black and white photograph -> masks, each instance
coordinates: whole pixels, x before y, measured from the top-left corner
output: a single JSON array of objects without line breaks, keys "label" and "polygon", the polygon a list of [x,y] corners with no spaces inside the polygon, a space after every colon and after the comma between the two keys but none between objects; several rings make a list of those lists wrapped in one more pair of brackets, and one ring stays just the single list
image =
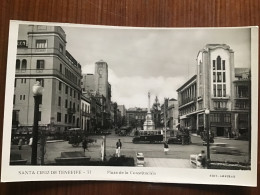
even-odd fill
[{"label": "black and white photograph", "polygon": [[[258,98],[257,90],[258,83],[257,52],[257,38],[258,29],[253,27],[227,28],[137,28],[45,23],[14,21],[10,24],[5,104],[2,176],[7,181],[17,180],[11,175],[17,175],[18,181],[27,181],[37,177],[41,180],[63,180],[68,179],[145,181],[175,183],[209,183],[229,185],[256,185]],[[98,174],[93,174],[97,170],[103,170]],[[8,175],[8,170],[14,171]]]}]

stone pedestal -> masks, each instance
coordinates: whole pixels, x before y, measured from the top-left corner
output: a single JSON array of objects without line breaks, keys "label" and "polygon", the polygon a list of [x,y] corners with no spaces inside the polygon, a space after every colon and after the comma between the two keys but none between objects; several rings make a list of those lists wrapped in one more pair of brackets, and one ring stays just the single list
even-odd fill
[{"label": "stone pedestal", "polygon": [[146,119],[144,123],[143,128],[145,130],[155,130],[155,126],[153,121],[152,119],[152,115],[150,111],[150,94],[148,91],[148,111],[146,117]]},{"label": "stone pedestal", "polygon": [[144,123],[143,128],[145,130],[155,130],[155,126],[153,120],[152,122],[152,117],[151,113],[147,113],[146,120]]}]

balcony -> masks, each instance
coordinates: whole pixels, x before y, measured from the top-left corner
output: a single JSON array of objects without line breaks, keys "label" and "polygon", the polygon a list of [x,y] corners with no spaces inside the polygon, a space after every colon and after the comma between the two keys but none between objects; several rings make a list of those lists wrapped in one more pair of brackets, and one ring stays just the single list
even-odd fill
[{"label": "balcony", "polygon": [[224,108],[218,107],[214,107],[214,110],[223,111],[227,111],[228,109],[229,108],[223,107]]},{"label": "balcony", "polygon": [[91,116],[90,113],[82,111],[82,113],[81,111],[82,116],[86,117],[90,117]]},{"label": "balcony", "polygon": [[68,108],[67,110],[68,114],[75,114],[76,113],[76,109],[74,108]]},{"label": "balcony", "polygon": [[27,48],[26,40],[18,40],[17,43],[17,48]]}]

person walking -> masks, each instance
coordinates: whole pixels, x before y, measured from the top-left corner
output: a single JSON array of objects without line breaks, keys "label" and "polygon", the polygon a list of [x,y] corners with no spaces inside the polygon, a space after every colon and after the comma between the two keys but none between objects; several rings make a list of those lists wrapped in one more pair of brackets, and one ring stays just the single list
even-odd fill
[{"label": "person walking", "polygon": [[120,140],[119,138],[116,144],[116,151],[117,157],[120,157],[121,147],[122,149],[122,144]]},{"label": "person walking", "polygon": [[169,151],[169,147],[167,142],[165,140],[164,145],[164,152],[167,156],[167,152]]},{"label": "person walking", "polygon": [[88,151],[87,146],[87,140],[88,139],[84,138],[82,144],[82,146],[85,154],[85,152],[86,148]]},{"label": "person walking", "polygon": [[21,150],[22,148],[22,142],[23,142],[22,138],[20,138],[18,144],[18,149]]},{"label": "person walking", "polygon": [[32,147],[33,139],[34,138],[30,137],[29,142],[28,146],[29,145],[31,147]]}]

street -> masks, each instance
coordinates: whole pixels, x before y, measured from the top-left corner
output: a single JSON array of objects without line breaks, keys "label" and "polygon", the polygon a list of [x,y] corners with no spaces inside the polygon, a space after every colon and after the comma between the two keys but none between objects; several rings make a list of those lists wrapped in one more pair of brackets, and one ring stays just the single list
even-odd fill
[{"label": "street", "polygon": [[[179,168],[191,166],[188,163],[191,154],[199,154],[202,150],[206,150],[206,146],[203,146],[201,138],[196,136],[191,136],[192,144],[188,145],[172,144],[169,145],[169,151],[166,155],[163,150],[163,143],[151,144],[145,143],[133,144],[132,141],[133,136],[119,136],[113,133],[110,135],[106,136],[106,157],[109,158],[115,155],[116,147],[116,142],[120,139],[122,143],[121,155],[124,155],[130,157],[135,157],[137,152],[142,152],[144,155],[146,163],[146,166],[173,167],[171,164],[175,164],[174,166],[179,166]],[[223,143],[227,143],[233,146],[238,148],[242,152],[241,155],[215,154],[210,155],[212,161],[221,161],[244,162],[248,162],[248,141],[244,141],[221,138],[214,138],[215,143],[219,142]],[[55,163],[55,158],[60,156],[61,152],[83,151],[82,146],[74,147],[66,141],[50,141],[46,143],[45,164],[51,164]],[[101,144],[103,140],[101,136],[91,136],[91,138],[97,141],[93,143],[88,145],[88,149],[85,153],[86,156],[90,156],[92,161],[96,160],[100,160],[101,154]],[[27,145],[23,145],[22,150],[18,150],[17,145],[12,145],[11,150],[12,153],[17,153],[21,154],[22,158],[27,160],[27,164],[30,164],[31,154],[31,147]],[[38,144],[38,156],[40,156],[39,148]],[[176,165],[177,159],[179,159],[178,163]],[[156,158],[159,160],[156,162]],[[41,161],[38,159],[38,163]],[[183,162],[180,160],[185,160]]]}]

